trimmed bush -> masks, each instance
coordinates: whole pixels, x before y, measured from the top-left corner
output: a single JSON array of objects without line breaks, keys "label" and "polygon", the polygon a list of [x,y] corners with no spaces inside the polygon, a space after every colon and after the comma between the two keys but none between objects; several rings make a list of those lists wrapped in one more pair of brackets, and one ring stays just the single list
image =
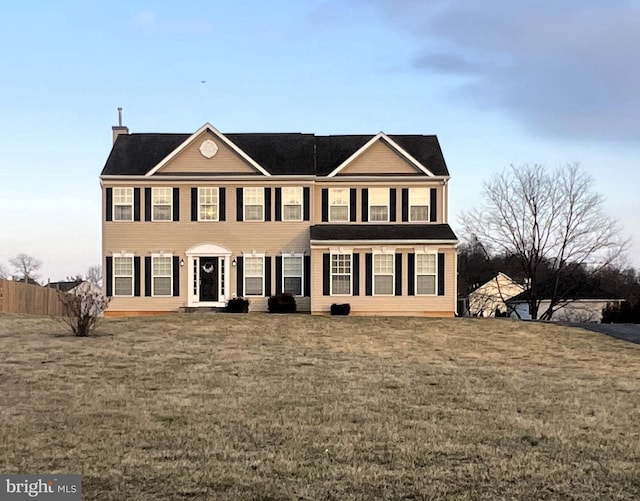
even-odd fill
[{"label": "trimmed bush", "polygon": [[226,308],[226,313],[248,313],[250,301],[244,298],[233,298],[228,301]]},{"label": "trimmed bush", "polygon": [[335,304],[335,303],[331,305],[331,310],[330,308],[331,315],[341,315],[345,316],[349,315],[350,311],[350,304],[346,303],[342,304]]},{"label": "trimmed bush", "polygon": [[290,293],[281,293],[274,296],[269,297],[268,302],[268,309],[270,313],[295,313],[297,307],[295,299]]}]

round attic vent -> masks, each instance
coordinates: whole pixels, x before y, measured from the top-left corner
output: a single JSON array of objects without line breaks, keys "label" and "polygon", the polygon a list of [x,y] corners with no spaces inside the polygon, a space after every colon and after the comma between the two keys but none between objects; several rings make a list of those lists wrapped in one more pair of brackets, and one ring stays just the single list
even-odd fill
[{"label": "round attic vent", "polygon": [[201,145],[199,149],[201,153],[205,158],[209,159],[216,155],[218,151],[218,147],[214,141],[207,139]]}]

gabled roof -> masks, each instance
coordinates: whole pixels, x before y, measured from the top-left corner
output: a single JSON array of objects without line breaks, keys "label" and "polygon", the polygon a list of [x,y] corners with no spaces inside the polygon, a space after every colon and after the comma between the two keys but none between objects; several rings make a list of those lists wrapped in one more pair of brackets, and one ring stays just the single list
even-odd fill
[{"label": "gabled roof", "polygon": [[[612,301],[621,299],[615,295],[596,287],[577,291],[569,297],[560,298],[560,301],[598,300]],[[528,289],[506,301],[508,303],[528,302],[530,295],[530,291]],[[551,287],[545,288],[543,285],[539,298],[542,300],[550,300],[552,288]]]},{"label": "gabled roof", "polygon": [[[249,158],[271,175],[296,175],[325,176],[329,175],[361,148],[374,139],[377,135],[343,135],[317,136],[313,134],[291,133],[219,133]],[[101,175],[146,175],[179,148],[204,129],[194,134],[123,134],[117,137]],[[449,173],[436,136],[410,135],[389,135],[385,137],[396,144],[412,158],[435,176],[448,176]],[[212,126],[205,124],[205,126],[213,130]]]},{"label": "gabled roof", "polygon": [[322,224],[310,226],[310,240],[331,241],[367,241],[371,240],[378,241],[387,240],[394,241],[398,240],[419,241],[457,241],[457,237],[448,224]]}]

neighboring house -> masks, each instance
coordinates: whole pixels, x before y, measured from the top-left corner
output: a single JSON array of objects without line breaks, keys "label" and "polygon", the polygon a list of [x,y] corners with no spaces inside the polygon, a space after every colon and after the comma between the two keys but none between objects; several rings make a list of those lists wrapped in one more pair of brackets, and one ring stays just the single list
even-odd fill
[{"label": "neighboring house", "polygon": [[[617,304],[618,306],[624,301],[611,294],[601,290],[595,289],[588,292],[582,293],[573,298],[560,300],[559,307],[553,314],[552,321],[583,323],[599,323],[602,318],[602,311],[609,304]],[[531,320],[528,301],[529,295],[529,291],[525,291],[520,294],[506,301],[511,317],[526,320]],[[539,308],[539,315],[541,315],[546,311],[550,304],[550,298],[547,296],[542,299]]]},{"label": "neighboring house", "polygon": [[525,290],[524,286],[514,281],[504,273],[500,272],[487,282],[479,286],[468,295],[467,311],[466,315],[481,317],[494,317],[497,310],[501,313],[506,313],[508,308],[505,301],[521,293]]},{"label": "neighboring house", "polygon": [[232,297],[249,297],[251,311],[267,311],[267,297],[285,291],[295,295],[299,311],[327,314],[332,303],[350,303],[352,314],[453,316],[456,308],[456,237],[448,223],[448,171],[436,136],[383,134],[319,136],[312,134],[223,134],[208,123],[192,134],[132,134],[122,125],[113,128],[114,145],[100,176],[103,196],[102,237],[104,292],[111,300],[107,315],[148,314],[191,308],[221,308]]}]

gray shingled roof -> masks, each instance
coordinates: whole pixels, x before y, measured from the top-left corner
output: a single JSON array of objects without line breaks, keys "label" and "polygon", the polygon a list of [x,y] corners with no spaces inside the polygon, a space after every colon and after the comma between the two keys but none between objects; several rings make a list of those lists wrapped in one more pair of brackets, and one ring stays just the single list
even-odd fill
[{"label": "gray shingled roof", "polygon": [[456,235],[448,224],[323,224],[310,226],[310,240],[339,241],[353,240],[357,241],[376,240],[457,240]]},{"label": "gray shingled roof", "polygon": [[[224,135],[271,174],[276,175],[328,175],[375,135],[343,135],[317,136],[312,134],[290,133],[275,134],[265,133],[225,134]],[[188,138],[191,134],[157,134],[123,134],[118,137],[102,171],[102,175],[144,175]],[[421,163],[435,175],[448,176],[448,170],[436,136],[410,135],[389,135],[389,137]]]}]

